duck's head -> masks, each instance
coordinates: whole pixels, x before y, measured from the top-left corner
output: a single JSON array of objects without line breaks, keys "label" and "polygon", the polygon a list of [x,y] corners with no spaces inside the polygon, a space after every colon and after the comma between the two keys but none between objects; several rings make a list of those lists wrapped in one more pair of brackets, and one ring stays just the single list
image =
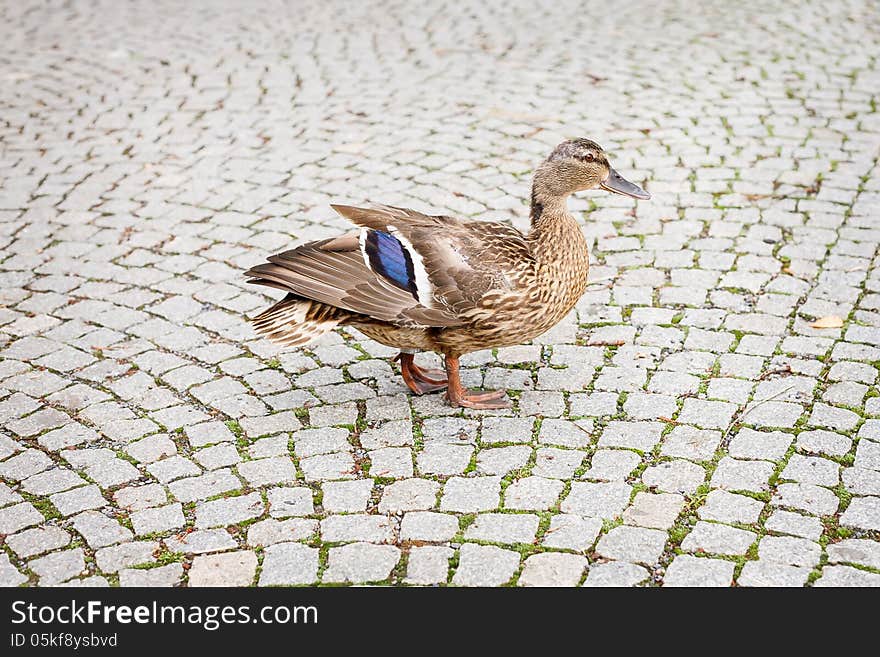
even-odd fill
[{"label": "duck's head", "polygon": [[637,185],[624,179],[617,171],[612,168],[602,147],[589,139],[579,138],[563,142],[557,146],[537,171],[535,177],[535,191],[541,195],[564,196],[576,192],[598,188],[638,199],[650,199],[650,194]]}]

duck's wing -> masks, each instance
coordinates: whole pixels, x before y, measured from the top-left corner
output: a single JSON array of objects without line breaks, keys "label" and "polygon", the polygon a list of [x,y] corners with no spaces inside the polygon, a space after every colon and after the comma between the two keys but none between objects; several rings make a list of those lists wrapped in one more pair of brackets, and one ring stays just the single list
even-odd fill
[{"label": "duck's wing", "polygon": [[359,239],[365,259],[379,276],[399,289],[410,292],[422,307],[446,312],[468,323],[485,314],[484,302],[491,296],[505,297],[516,289],[518,281],[534,263],[528,243],[522,233],[511,226],[497,222],[463,221],[447,216],[430,216],[412,210],[383,205],[372,208],[332,205],[337,212],[362,228]]},{"label": "duck's wing", "polygon": [[[412,292],[392,283],[372,269],[363,249],[362,234],[354,233],[306,244],[291,250],[271,256],[266,263],[255,266],[246,272],[250,282],[284,290],[305,298],[314,300],[376,319],[404,326],[439,327],[462,325],[463,320],[445,309],[423,306]],[[381,249],[380,261],[391,266],[395,256],[404,261],[404,255],[386,246]]]}]

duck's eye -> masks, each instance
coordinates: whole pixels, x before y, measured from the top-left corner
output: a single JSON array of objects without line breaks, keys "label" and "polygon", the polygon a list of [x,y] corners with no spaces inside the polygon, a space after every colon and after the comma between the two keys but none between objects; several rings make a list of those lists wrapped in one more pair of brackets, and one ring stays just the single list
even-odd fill
[{"label": "duck's eye", "polygon": [[592,153],[586,153],[583,158],[585,162],[592,162],[594,159],[594,154]]}]

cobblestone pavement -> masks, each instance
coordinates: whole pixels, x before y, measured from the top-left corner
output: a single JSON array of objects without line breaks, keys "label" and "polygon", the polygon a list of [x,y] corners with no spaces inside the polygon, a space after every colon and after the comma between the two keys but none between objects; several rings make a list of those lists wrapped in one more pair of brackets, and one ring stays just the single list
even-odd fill
[{"label": "cobblestone pavement", "polygon": [[[866,585],[880,584],[880,260],[880,112],[880,18],[873,2],[703,2],[554,3],[549,10],[527,2],[434,3],[4,2],[0,8],[0,583],[7,585],[273,585],[355,582],[470,585]],[[534,344],[471,355],[465,371],[468,384],[511,388],[516,405],[511,412],[456,412],[435,395],[408,395],[388,349],[344,329],[308,350],[286,352],[256,338],[244,317],[265,307],[275,292],[247,286],[241,272],[273,252],[347,228],[328,203],[377,201],[526,226],[530,172],[559,140],[584,135],[603,143],[617,169],[654,193],[643,203],[595,191],[571,202],[594,243],[590,290],[566,320]]]}]

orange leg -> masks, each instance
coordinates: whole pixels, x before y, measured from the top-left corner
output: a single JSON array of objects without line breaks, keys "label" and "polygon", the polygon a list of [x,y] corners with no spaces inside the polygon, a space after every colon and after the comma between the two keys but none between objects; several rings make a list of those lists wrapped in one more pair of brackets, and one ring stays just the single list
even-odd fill
[{"label": "orange leg", "polygon": [[446,356],[446,369],[448,384],[446,399],[450,405],[479,409],[502,409],[511,407],[511,402],[507,399],[501,399],[507,394],[504,390],[480,392],[475,392],[464,388],[461,383],[458,357]]},{"label": "orange leg", "polygon": [[[447,388],[447,382],[444,374],[441,370],[429,369],[423,369],[414,364],[414,354],[401,352],[395,359],[399,361],[401,366],[401,373],[404,380],[408,387],[416,394],[424,394],[430,392],[435,392]],[[438,375],[443,378],[435,378],[430,375]]]}]

